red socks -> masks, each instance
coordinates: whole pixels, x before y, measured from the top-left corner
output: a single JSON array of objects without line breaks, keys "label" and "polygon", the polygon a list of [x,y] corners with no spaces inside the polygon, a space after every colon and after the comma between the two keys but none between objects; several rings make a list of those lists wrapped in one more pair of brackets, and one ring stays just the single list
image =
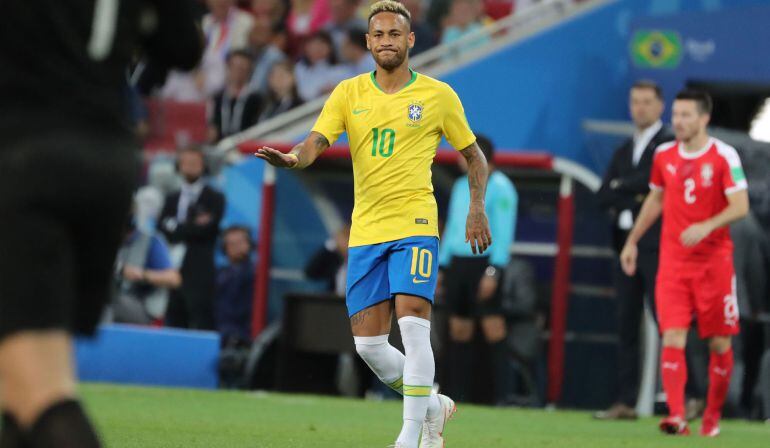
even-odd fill
[{"label": "red socks", "polygon": [[707,401],[707,406],[704,415],[718,420],[720,418],[723,405],[727,395],[734,362],[733,359],[733,351],[732,348],[721,354],[713,352],[710,354],[709,373],[709,383]]},{"label": "red socks", "polygon": [[[684,391],[687,380],[687,369],[684,350],[672,347],[664,347],[662,352],[661,369],[663,387],[666,393],[670,414],[672,416],[684,417],[685,413],[684,404]],[[705,416],[718,420],[721,415],[722,408],[728,392],[733,366],[733,351],[731,349],[721,354],[712,352],[710,356],[709,373],[709,382],[707,402],[707,407],[705,411]]]},{"label": "red socks", "polygon": [[[685,386],[687,379],[687,368],[684,349],[672,347],[664,347],[662,351],[661,362],[661,371],[663,386],[666,393],[667,400],[670,415],[684,418],[685,414],[684,401],[684,396]],[[709,389],[709,402],[711,402],[711,386]]]}]

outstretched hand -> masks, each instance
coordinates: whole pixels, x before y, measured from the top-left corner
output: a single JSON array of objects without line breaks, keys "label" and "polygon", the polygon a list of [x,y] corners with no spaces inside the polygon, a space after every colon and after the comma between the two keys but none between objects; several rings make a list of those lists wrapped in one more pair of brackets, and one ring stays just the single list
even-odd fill
[{"label": "outstretched hand", "polygon": [[284,168],[294,168],[298,163],[298,159],[296,155],[292,154],[286,154],[273,148],[267,147],[262,147],[253,154],[258,158],[259,158],[274,166]]}]

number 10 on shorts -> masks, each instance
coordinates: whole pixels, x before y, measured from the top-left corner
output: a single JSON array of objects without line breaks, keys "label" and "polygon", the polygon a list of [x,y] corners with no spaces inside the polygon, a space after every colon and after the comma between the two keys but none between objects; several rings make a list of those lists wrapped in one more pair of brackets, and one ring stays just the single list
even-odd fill
[{"label": "number 10 on shorts", "polygon": [[429,278],[431,273],[432,263],[432,253],[427,249],[421,249],[417,247],[412,247],[411,275],[415,276],[419,273],[420,276],[424,278]]}]

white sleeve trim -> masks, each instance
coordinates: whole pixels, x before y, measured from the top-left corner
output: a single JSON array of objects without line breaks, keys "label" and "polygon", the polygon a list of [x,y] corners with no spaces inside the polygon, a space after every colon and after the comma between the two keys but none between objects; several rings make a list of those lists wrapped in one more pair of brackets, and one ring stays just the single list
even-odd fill
[{"label": "white sleeve trim", "polygon": [[673,139],[673,141],[666,142],[661,144],[657,146],[655,150],[655,154],[661,153],[673,148],[677,145],[677,141]]},{"label": "white sleeve trim", "polygon": [[659,186],[653,183],[649,183],[649,186],[650,190],[657,191],[662,191],[665,189],[661,186]]},{"label": "white sleeve trim", "polygon": [[734,186],[725,189],[725,194],[729,195],[736,192],[747,189],[747,183],[745,180],[739,182]]},{"label": "white sleeve trim", "polygon": [[717,139],[714,139],[715,141],[718,153],[727,163],[730,168],[742,167],[741,159],[737,152],[735,148]]}]

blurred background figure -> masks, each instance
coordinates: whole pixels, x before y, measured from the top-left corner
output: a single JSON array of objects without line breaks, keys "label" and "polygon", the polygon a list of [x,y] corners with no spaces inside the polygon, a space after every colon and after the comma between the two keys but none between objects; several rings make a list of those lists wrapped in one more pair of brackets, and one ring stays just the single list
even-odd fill
[{"label": "blurred background figure", "polygon": [[215,316],[216,330],[220,335],[223,347],[247,347],[251,340],[251,325],[254,282],[254,264],[252,258],[255,246],[248,228],[243,226],[233,225],[222,231],[222,249],[227,259],[226,265],[218,270],[216,282],[216,297]]},{"label": "blurred background figure", "polygon": [[[734,260],[738,306],[740,313],[741,333],[734,339],[735,369],[735,384],[731,391],[733,402],[737,405],[736,414],[744,418],[757,419],[763,415],[762,402],[770,409],[770,395],[763,396],[760,386],[763,376],[770,376],[770,364],[762,366],[763,353],[770,361],[770,345],[766,344],[770,337],[768,322],[763,322],[761,316],[769,311],[770,297],[770,240],[755,215],[750,212],[748,216],[730,226],[730,233],[734,246]],[[770,413],[763,414],[770,417]]]},{"label": "blurred background figure", "polygon": [[273,27],[283,24],[286,19],[286,16],[288,12],[288,3],[282,0],[252,0],[251,5],[251,10],[255,18],[258,19],[266,18],[272,27]]},{"label": "blurred background figure", "polygon": [[339,59],[343,59],[343,46],[350,30],[368,30],[368,22],[356,14],[360,4],[360,0],[328,0],[331,17],[330,21],[322,28],[330,34],[333,43],[335,54]]},{"label": "blurred background figure", "polygon": [[421,0],[404,0],[402,2],[411,13],[411,27],[412,31],[415,35],[415,42],[414,46],[410,51],[410,56],[414,56],[436,45],[437,41],[435,29],[423,18],[424,2]]},{"label": "blurred background figure", "polygon": [[[484,27],[483,6],[481,0],[452,0],[449,14],[446,20],[440,43],[443,44],[449,44],[458,40],[465,36],[476,32]],[[485,34],[459,45],[454,53],[456,55],[475,49],[489,42],[490,38]]]},{"label": "blurred background figure", "polygon": [[[152,230],[148,231],[138,227],[136,213],[130,218],[127,229],[127,234],[119,251],[116,263],[116,273],[117,293],[112,306],[112,317],[115,322],[145,325],[162,322],[168,303],[169,290],[177,289],[181,284],[181,276],[178,270],[172,266],[168,247],[165,241]],[[138,197],[135,201],[135,211],[139,208]]]},{"label": "blurred background figure", "polygon": [[224,211],[225,201],[224,196],[206,183],[204,176],[206,169],[205,157],[201,149],[187,148],[178,151],[177,168],[182,180],[181,189],[167,196],[159,220],[159,228],[172,246],[172,261],[180,270],[183,280],[180,288],[172,292],[166,316],[166,324],[173,327],[201,329],[214,329],[213,308],[215,281],[214,250],[219,231],[219,225]]},{"label": "blurred background figure", "polygon": [[209,131],[209,143],[216,143],[221,139],[245,129],[257,123],[263,104],[262,98],[259,93],[249,90],[247,86],[253,69],[253,61],[251,53],[245,50],[235,50],[227,56],[227,82],[224,89],[214,97],[211,114],[212,118]]},{"label": "blurred background figure", "polygon": [[370,72],[375,69],[375,64],[367,47],[365,29],[350,29],[346,31],[341,48],[341,57],[348,69],[347,77],[353,77],[360,74]]},{"label": "blurred background figure", "polygon": [[[501,305],[500,288],[505,269],[509,262],[516,223],[518,196],[514,185],[506,175],[494,169],[494,148],[492,142],[483,135],[477,134],[477,142],[488,161],[490,173],[485,198],[486,212],[489,218],[493,244],[487,254],[474,255],[465,240],[465,223],[470,200],[467,175],[460,176],[455,182],[451,194],[446,226],[443,235],[439,253],[440,272],[439,276],[445,302],[449,310],[449,380],[446,388],[450,395],[461,401],[470,399],[468,392],[475,364],[472,345],[477,327],[480,327],[483,339],[490,347],[494,380],[494,396],[496,402],[504,399],[508,394],[507,385],[509,374],[507,367],[505,339],[507,335],[506,322]],[[464,158],[460,157],[458,161],[461,171],[467,174],[468,168]]]},{"label": "blurred background figure", "polygon": [[254,265],[252,257],[255,246],[248,227],[234,225],[225,229],[222,234],[222,249],[227,259],[227,264],[218,270],[216,282],[215,323],[216,329],[220,336],[221,350],[218,362],[219,383],[221,388],[241,388],[246,386],[245,369],[251,343],[251,326],[254,283]]},{"label": "blurred background figure", "polygon": [[300,55],[303,50],[305,40],[315,33],[323,29],[330,19],[330,15],[327,0],[291,0],[291,4],[286,22],[287,27],[289,34],[289,52],[294,57]]},{"label": "blurred background figure", "polygon": [[337,65],[337,60],[334,53],[332,41],[330,35],[324,31],[319,31],[308,38],[304,45],[303,56],[295,67],[295,73],[299,95],[303,101],[310,101],[330,92],[339,82],[346,78],[348,72],[344,66]]},{"label": "blurred background figure", "polygon": [[267,17],[257,17],[249,36],[249,45],[248,49],[253,57],[253,69],[248,84],[248,90],[258,93],[263,96],[267,93],[268,87],[268,76],[275,64],[286,60],[286,55],[276,46],[274,41],[275,37],[274,26]]},{"label": "blurred background figure", "polygon": [[299,95],[297,88],[293,65],[288,60],[274,65],[269,75],[268,82],[268,91],[265,99],[266,103],[261,115],[259,121],[267,120],[303,104],[303,102]]},{"label": "blurred background figure", "polygon": [[[661,90],[654,82],[642,80],[635,83],[629,93],[629,111],[635,127],[634,136],[626,140],[615,152],[597,196],[603,209],[607,211],[612,221],[613,249],[619,254],[634,223],[649,189],[648,184],[655,150],[660,144],[673,140],[674,136],[661,121],[665,106]],[[644,236],[639,243],[639,268],[633,277],[626,275],[621,269],[619,258],[615,259],[614,284],[618,310],[619,357],[617,401],[610,408],[594,415],[600,419],[634,419],[640,378],[640,328],[645,308],[654,315],[655,311],[655,283],[658,266],[660,235],[660,219]]]},{"label": "blurred background figure", "polygon": [[235,0],[205,0],[210,12],[203,17],[202,25],[206,40],[206,45],[202,62],[201,71],[203,91],[207,96],[212,96],[224,88],[226,81],[226,64],[228,56],[232,51],[246,48],[248,44],[248,37],[254,22],[253,17],[248,13],[235,8]]},{"label": "blurred background figure", "polygon": [[350,226],[348,223],[338,230],[332,238],[327,239],[323,247],[316,251],[307,264],[304,270],[307,277],[314,280],[320,280],[325,282],[327,286],[327,290],[334,293],[339,296],[345,296],[348,247],[348,243],[350,235]]}]

